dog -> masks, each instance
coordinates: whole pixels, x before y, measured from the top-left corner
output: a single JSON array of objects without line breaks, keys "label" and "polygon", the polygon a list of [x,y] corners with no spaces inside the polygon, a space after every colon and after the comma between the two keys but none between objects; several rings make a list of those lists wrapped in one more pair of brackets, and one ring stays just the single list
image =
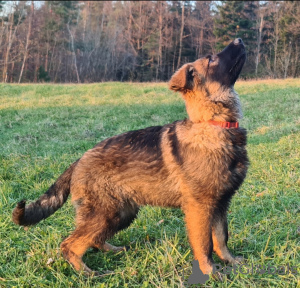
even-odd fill
[{"label": "dog", "polygon": [[227,246],[228,237],[227,218],[227,210],[231,199],[244,180],[249,163],[246,150],[246,130],[238,126],[238,121],[242,116],[239,98],[233,87],[243,67],[246,57],[245,48],[242,39],[235,39],[222,51],[215,55],[209,55],[182,66],[172,77],[169,83],[169,88],[182,94],[186,107],[188,119],[161,126],[157,126],[124,133],[104,140],[88,151],[78,160],[72,164],[38,200],[26,206],[25,200],[19,202],[13,211],[12,216],[14,223],[24,226],[33,225],[50,216],[66,202],[69,194],[76,211],[76,230],[61,243],[62,256],[78,271],[82,271],[87,274],[97,274],[82,261],[82,257],[88,248],[93,247],[106,251],[110,250],[119,251],[125,247],[115,247],[105,241],[119,231],[129,226],[136,217],[141,206],[148,205],[181,208],[184,212],[189,241],[195,258],[204,274],[211,274],[213,270],[212,252],[216,253],[220,259],[228,263],[240,263],[240,258],[232,255]]}]

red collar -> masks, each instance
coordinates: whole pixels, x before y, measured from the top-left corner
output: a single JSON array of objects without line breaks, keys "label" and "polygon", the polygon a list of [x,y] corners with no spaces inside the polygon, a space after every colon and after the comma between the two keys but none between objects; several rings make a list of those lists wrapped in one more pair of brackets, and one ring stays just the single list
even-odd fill
[{"label": "red collar", "polygon": [[222,127],[223,128],[229,129],[230,128],[239,128],[239,122],[229,122],[213,121],[211,120],[206,122],[210,123],[209,124]]}]

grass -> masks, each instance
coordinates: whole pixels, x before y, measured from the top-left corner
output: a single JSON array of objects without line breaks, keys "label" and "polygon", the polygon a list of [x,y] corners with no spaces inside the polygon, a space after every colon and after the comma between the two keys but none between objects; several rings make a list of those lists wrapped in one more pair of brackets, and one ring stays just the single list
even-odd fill
[{"label": "grass", "polygon": [[[113,270],[114,274],[101,278],[88,278],[75,272],[61,257],[58,250],[60,242],[74,229],[74,211],[69,201],[52,216],[26,231],[11,222],[11,212],[16,203],[23,198],[33,200],[43,193],[70,164],[98,142],[110,136],[129,130],[168,123],[187,116],[180,95],[167,90],[167,84],[141,83],[103,83],[82,85],[26,85],[0,85],[0,287],[184,287],[191,271],[192,253],[186,236],[183,215],[180,210],[145,207],[140,211],[138,219],[126,230],[119,233],[110,242],[116,245],[131,245],[131,251],[117,254],[88,251],[83,260],[96,270]],[[229,246],[236,255],[242,255],[248,259],[247,265],[298,266],[298,275],[291,274],[283,275],[256,274],[251,275],[233,274],[223,283],[208,280],[207,287],[300,287],[299,276],[299,247],[300,137],[300,79],[282,80],[273,80],[238,82],[235,87],[241,98],[244,114],[240,125],[248,129],[248,149],[251,165],[245,182],[233,199],[229,212]]]}]

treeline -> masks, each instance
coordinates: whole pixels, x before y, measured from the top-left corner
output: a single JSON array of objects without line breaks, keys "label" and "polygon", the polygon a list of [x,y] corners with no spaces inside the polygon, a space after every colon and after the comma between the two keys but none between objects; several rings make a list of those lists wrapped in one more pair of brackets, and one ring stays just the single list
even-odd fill
[{"label": "treeline", "polygon": [[0,82],[40,82],[45,81],[82,83],[114,80],[119,81],[168,81],[175,70],[185,63],[194,61],[204,55],[218,52],[236,37],[242,38],[247,48],[247,62],[241,76],[245,78],[276,78],[299,77],[300,19],[300,6],[299,1],[163,1],[46,1],[37,3],[33,1],[0,1],[0,61]]}]

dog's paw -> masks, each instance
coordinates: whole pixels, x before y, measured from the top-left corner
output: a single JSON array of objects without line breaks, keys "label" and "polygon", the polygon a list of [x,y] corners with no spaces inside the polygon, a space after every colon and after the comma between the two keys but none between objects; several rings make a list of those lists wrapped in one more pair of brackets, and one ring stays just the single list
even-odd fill
[{"label": "dog's paw", "polygon": [[214,274],[211,274],[212,279],[214,279],[216,281],[220,282],[224,282],[227,275],[225,275],[219,272],[215,272]]},{"label": "dog's paw", "polygon": [[112,271],[107,270],[102,272],[90,270],[91,271],[85,271],[83,272],[85,276],[90,277],[104,277],[115,273]]},{"label": "dog's paw", "polygon": [[227,264],[238,265],[246,263],[246,259],[242,256],[237,256],[235,257],[231,257],[228,259],[222,259],[222,261],[223,261]]},{"label": "dog's paw", "polygon": [[231,264],[242,264],[246,263],[246,259],[242,256],[238,256],[234,257],[234,259]]}]

